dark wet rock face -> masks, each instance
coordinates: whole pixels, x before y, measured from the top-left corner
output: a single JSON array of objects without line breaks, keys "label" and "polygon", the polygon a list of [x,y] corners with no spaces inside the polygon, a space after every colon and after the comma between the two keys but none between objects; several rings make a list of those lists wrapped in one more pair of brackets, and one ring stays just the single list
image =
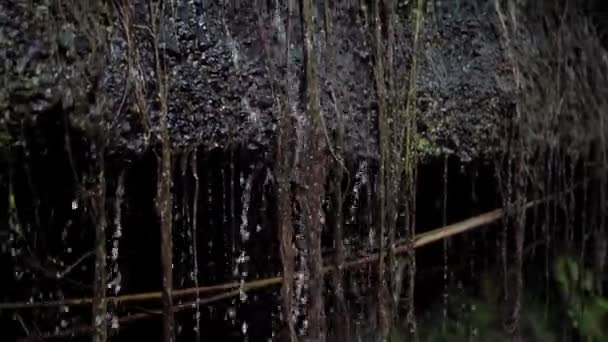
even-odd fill
[{"label": "dark wet rock face", "polygon": [[424,135],[429,139],[456,154],[465,161],[493,151],[488,148],[495,137],[496,126],[501,114],[509,110],[514,101],[512,76],[501,43],[494,10],[490,5],[475,5],[470,3],[459,6],[444,5],[437,7],[435,12],[428,18],[424,36],[424,46],[422,50],[423,66],[418,82],[421,113],[419,125]]},{"label": "dark wet rock face", "polygon": [[[111,151],[141,153],[154,139],[159,109],[158,81],[148,7],[141,1],[132,2],[128,40],[123,15],[103,6],[91,13],[77,13],[78,9],[59,8],[46,1],[12,1],[0,3],[0,68],[4,76],[0,99],[0,108],[9,127],[17,127],[23,118],[35,123],[37,116],[53,110],[65,112],[71,126],[88,134],[106,133]],[[303,55],[300,37],[286,37],[287,12],[285,6],[275,7],[275,3],[250,1],[224,7],[210,1],[175,1],[175,7],[168,8],[156,36],[160,50],[160,61],[168,77],[168,96],[169,126],[174,147],[185,148],[201,145],[209,149],[237,143],[252,149],[272,150],[278,110],[286,110],[296,123],[304,117],[299,93]],[[483,154],[491,141],[497,117],[511,106],[512,83],[499,42],[492,7],[475,5],[476,1],[463,1],[457,11],[451,2],[429,8],[422,32],[419,55],[418,90],[419,128],[425,138],[467,159]],[[333,38],[325,36],[322,1],[316,9],[318,59],[322,93],[321,102],[329,138],[335,131],[338,111],[344,119],[346,152],[353,156],[374,156],[376,149],[376,97],[372,73],[373,57],[368,29],[358,17],[361,13],[353,1],[340,1],[331,6]],[[413,60],[412,20],[406,15],[407,9],[401,9],[396,31],[395,63],[399,70],[408,70]],[[332,79],[328,64],[330,47],[336,55],[336,80]],[[281,95],[289,95],[292,108],[279,108],[276,99]],[[296,32],[300,32],[298,18],[291,20]],[[286,56],[286,39],[290,39],[289,62]]]}]

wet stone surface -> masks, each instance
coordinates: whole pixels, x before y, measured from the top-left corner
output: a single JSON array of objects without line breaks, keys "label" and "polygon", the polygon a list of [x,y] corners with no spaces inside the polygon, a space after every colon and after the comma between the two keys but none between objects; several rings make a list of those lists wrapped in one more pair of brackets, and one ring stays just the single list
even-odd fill
[{"label": "wet stone surface", "polygon": [[[3,76],[0,92],[0,108],[8,142],[17,133],[22,121],[36,125],[38,116],[54,112],[64,114],[73,129],[92,136],[106,131],[110,152],[140,154],[154,141],[160,110],[152,30],[146,5],[139,1],[133,2],[129,40],[121,20],[100,10],[88,21],[58,20],[58,10],[48,1],[13,1],[0,3],[0,71]],[[161,61],[168,77],[168,122],[173,144],[177,148],[200,146],[207,149],[222,148],[234,143],[256,150],[273,151],[277,112],[283,109],[296,123],[305,117],[299,93],[302,77],[302,46],[299,37],[290,37],[289,61],[286,67],[286,9],[258,6],[253,2],[241,2],[238,8],[223,8],[212,2],[175,1],[176,7],[169,9],[157,36]],[[496,18],[490,7],[474,6],[471,0],[454,11],[451,4],[436,8],[428,14],[422,30],[417,87],[419,130],[431,145],[447,149],[466,161],[489,152],[497,119],[512,107],[511,82],[496,27]],[[316,10],[318,70],[322,92],[321,100],[328,136],[334,135],[338,110],[344,119],[346,153],[354,158],[376,156],[376,99],[373,78],[373,53],[366,27],[357,19],[358,11],[345,0],[332,7],[334,41],[326,42],[321,3]],[[411,19],[401,14],[396,26],[395,64],[398,70],[408,70],[413,60],[413,40]],[[329,47],[333,47],[336,57],[336,80],[330,78]],[[286,91],[290,97],[290,108],[281,108],[275,99]],[[298,18],[292,20],[295,33],[300,31]],[[97,32],[97,39],[90,37],[91,32]]]}]

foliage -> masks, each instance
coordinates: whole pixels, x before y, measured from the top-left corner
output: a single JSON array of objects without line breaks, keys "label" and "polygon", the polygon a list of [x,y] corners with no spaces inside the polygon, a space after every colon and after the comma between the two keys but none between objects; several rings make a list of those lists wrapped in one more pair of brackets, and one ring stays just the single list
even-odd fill
[{"label": "foliage", "polygon": [[420,158],[423,160],[426,158],[436,157],[442,154],[442,147],[438,145],[435,141],[429,139],[421,135],[418,135],[417,138],[416,148]]},{"label": "foliage", "polygon": [[596,288],[593,274],[590,270],[583,267],[572,258],[564,257],[560,257],[555,264],[554,276],[559,288],[563,303],[572,325],[578,332],[585,341],[603,341],[608,339],[608,299],[597,295],[600,289]]},{"label": "foliage", "polygon": [[[564,334],[568,331],[563,325],[564,318],[570,322],[573,334],[578,336],[583,341],[608,341],[608,299],[600,296],[593,274],[590,270],[585,268],[574,259],[562,256],[557,259],[554,266],[554,285],[560,293],[561,300],[551,305],[548,311],[546,304],[537,299],[541,297],[538,292],[530,289],[525,293],[521,321],[525,341],[558,341],[564,339]],[[502,302],[499,283],[487,273],[482,278],[478,295],[471,295],[452,293],[450,306],[447,310],[450,314],[446,322],[441,322],[441,307],[431,311],[430,319],[421,325],[420,336],[423,341],[509,341],[510,337],[503,327]],[[396,324],[390,341],[395,342],[405,341],[403,333]]]}]

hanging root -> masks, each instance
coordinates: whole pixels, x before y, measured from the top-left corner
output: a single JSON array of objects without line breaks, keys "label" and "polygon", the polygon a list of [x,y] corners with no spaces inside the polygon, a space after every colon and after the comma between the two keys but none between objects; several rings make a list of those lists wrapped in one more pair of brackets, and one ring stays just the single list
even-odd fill
[{"label": "hanging root", "polygon": [[336,59],[334,47],[334,33],[332,28],[333,20],[329,0],[324,0],[324,8],[325,40],[328,57],[327,63],[330,71],[329,89],[335,113],[337,125],[334,143],[335,148],[332,148],[332,142],[323,119],[322,124],[329,150],[334,158],[334,171],[330,186],[332,215],[333,239],[335,252],[334,256],[335,268],[332,279],[332,284],[334,291],[335,308],[334,321],[335,339],[342,341],[351,341],[352,338],[348,307],[344,293],[344,275],[342,268],[345,261],[344,238],[343,226],[344,222],[343,211],[344,197],[342,189],[342,184],[345,173],[348,178],[348,171],[344,163],[343,149],[344,145],[344,121],[338,105],[338,101],[335,95],[333,83],[337,80],[336,71]]},{"label": "hanging root", "polygon": [[157,83],[160,105],[160,131],[158,135],[159,147],[157,181],[156,207],[160,222],[162,284],[163,290],[163,342],[170,342],[174,340],[174,319],[172,290],[173,292],[173,227],[172,158],[172,151],[168,125],[168,81],[165,67],[161,62],[159,40],[160,28],[164,21],[164,4],[157,7],[150,3],[151,21],[155,62],[157,79]]},{"label": "hanging root", "polygon": [[301,16],[303,35],[305,87],[304,97],[306,106],[308,121],[306,129],[306,150],[301,167],[306,188],[300,190],[299,203],[303,213],[302,218],[306,230],[305,234],[308,256],[308,287],[310,298],[307,308],[307,319],[309,324],[306,335],[310,340],[324,342],[326,337],[326,326],[323,294],[324,290],[323,265],[321,242],[322,224],[321,220],[322,210],[322,201],[326,176],[325,147],[322,130],[322,116],[320,104],[320,93],[317,73],[315,43],[316,41],[313,22],[313,0],[302,0],[301,7]]},{"label": "hanging root", "polygon": [[386,232],[386,208],[387,166],[390,166],[388,159],[390,150],[389,141],[389,130],[386,105],[385,76],[384,61],[384,46],[382,36],[380,7],[381,9],[380,0],[374,0],[372,7],[373,23],[372,33],[374,52],[374,70],[373,70],[378,107],[378,131],[379,153],[379,168],[377,177],[378,191],[376,198],[376,204],[377,216],[376,221],[379,234],[379,251],[380,255],[378,267],[377,312],[378,325],[376,341],[381,342],[386,340],[388,336],[391,322],[390,318],[388,298],[388,290],[386,282],[386,267],[384,255],[386,254],[385,238]]}]

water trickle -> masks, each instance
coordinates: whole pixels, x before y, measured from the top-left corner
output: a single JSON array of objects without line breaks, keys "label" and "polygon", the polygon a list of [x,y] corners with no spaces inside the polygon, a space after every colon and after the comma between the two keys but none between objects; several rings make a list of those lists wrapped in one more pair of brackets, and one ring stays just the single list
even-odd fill
[{"label": "water trickle", "polygon": [[[248,276],[248,263],[250,259],[247,250],[247,244],[250,238],[249,223],[249,212],[252,195],[252,186],[254,175],[253,171],[246,179],[242,174],[240,177],[240,186],[244,189],[242,193],[241,202],[242,206],[241,210],[239,230],[239,255],[236,262],[236,269],[239,280],[239,299],[240,303],[245,303],[248,299],[245,286],[245,282]],[[242,332],[245,340],[247,340],[247,322],[243,319],[242,326]]]},{"label": "water trickle", "polygon": [[[298,318],[303,317],[305,314],[308,301],[308,272],[307,261],[308,255],[306,245],[305,233],[304,231],[305,227],[302,218],[300,218],[294,223],[295,233],[296,269],[294,276],[295,290],[295,302],[293,316],[293,321],[297,322]],[[305,318],[300,328],[299,332],[301,336],[306,332],[307,326]]]},{"label": "water trickle", "polygon": [[229,309],[228,307],[227,315],[229,319],[234,320],[235,320],[236,316],[236,309],[234,307],[230,307]]},{"label": "water trickle", "polygon": [[[364,160],[359,165],[356,173],[355,174],[353,185],[351,192],[351,197],[352,199],[348,208],[348,214],[345,219],[345,223],[348,225],[355,225],[357,216],[361,201],[361,196],[362,188],[367,188],[369,177],[368,163]],[[372,247],[375,242],[375,233],[372,226],[370,226],[371,228],[367,237],[368,244]],[[349,238],[345,236],[345,246],[349,246],[352,240],[357,240],[355,237]]]},{"label": "water trickle", "polygon": [[[449,273],[448,257],[449,239],[443,239],[443,277],[444,287],[443,291],[442,326],[442,330],[445,332],[448,318],[447,316],[449,301],[449,295],[448,291],[449,287],[449,278],[448,271]],[[448,195],[448,157],[447,153],[444,157],[443,170],[443,189],[442,212],[442,227],[447,225],[447,203]]]},{"label": "water trickle", "polygon": [[200,185],[198,173],[198,166],[197,157],[198,151],[196,147],[192,153],[191,162],[191,171],[194,182],[194,192],[192,202],[192,210],[191,240],[192,242],[190,247],[193,261],[192,279],[196,289],[195,298],[195,309],[194,318],[195,324],[194,328],[195,336],[195,341],[201,341],[200,330],[200,312],[199,299],[200,299],[198,275],[199,270],[198,267],[198,250],[197,246],[198,234],[198,213],[199,191]]},{"label": "water trickle", "polygon": [[110,280],[106,287],[116,295],[118,295],[121,289],[121,275],[118,261],[119,253],[120,240],[122,236],[122,205],[124,197],[124,171],[119,176],[115,192],[114,211],[114,217],[113,221],[114,231],[112,235],[112,245],[110,257],[110,261],[108,264],[110,271]]}]

